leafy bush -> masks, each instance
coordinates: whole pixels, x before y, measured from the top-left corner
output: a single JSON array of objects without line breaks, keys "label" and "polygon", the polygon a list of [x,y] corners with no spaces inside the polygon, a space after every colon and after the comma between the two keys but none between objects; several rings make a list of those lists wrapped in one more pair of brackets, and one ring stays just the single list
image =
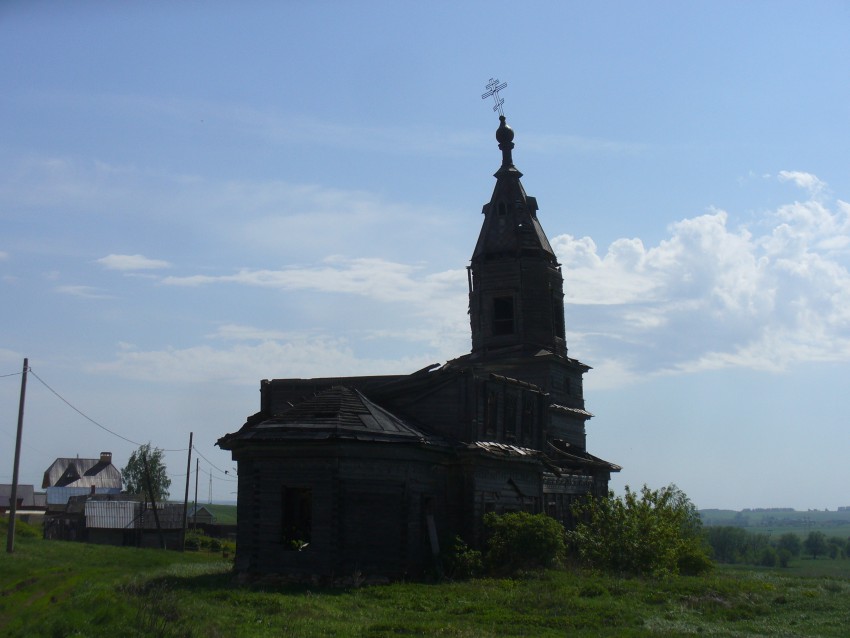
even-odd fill
[{"label": "leafy bush", "polygon": [[738,527],[730,526],[708,526],[703,529],[703,534],[711,550],[714,559],[722,563],[732,563],[761,564],[761,558],[765,550],[771,547],[769,535],[753,533]]},{"label": "leafy bush", "polygon": [[843,539],[836,537],[830,537],[827,539],[828,553],[831,559],[844,558],[846,552],[846,543]]},{"label": "leafy bush", "polygon": [[483,572],[483,560],[481,552],[470,548],[461,537],[457,536],[449,547],[443,558],[443,567],[445,576],[452,579],[466,579],[478,576]]},{"label": "leafy bush", "polygon": [[489,513],[484,516],[484,524],[488,534],[487,552],[484,559],[488,568],[493,574],[514,574],[520,571],[537,569],[555,566],[561,561],[565,553],[565,532],[563,526],[556,520],[544,514],[530,514],[526,512],[514,512],[501,515]]},{"label": "leafy bush", "polygon": [[627,486],[623,498],[617,498],[611,491],[606,498],[589,497],[574,507],[574,512],[579,522],[575,530],[568,533],[568,537],[580,560],[592,567],[612,572],[660,576],[682,573],[696,574],[708,571],[712,565],[701,535],[701,522],[696,509],[685,494],[674,485],[653,491],[644,485],[639,494]]},{"label": "leafy bush", "polygon": [[775,567],[778,561],[778,555],[776,550],[772,546],[768,546],[762,549],[759,559],[758,564],[765,567]]},{"label": "leafy bush", "polygon": [[780,551],[784,549],[789,552],[790,555],[795,557],[800,555],[802,548],[802,541],[796,533],[790,532],[786,532],[780,536],[777,543],[777,547]]},{"label": "leafy bush", "polygon": [[205,535],[202,530],[192,530],[187,532],[184,547],[186,550],[199,551],[199,550],[216,553],[221,552],[231,553],[235,551],[235,544],[231,541],[223,540]]},{"label": "leafy bush", "polygon": [[689,575],[694,576],[706,573],[712,570],[714,565],[706,550],[705,546],[701,543],[694,543],[683,548],[677,560],[678,569],[678,573],[682,575]]},{"label": "leafy bush", "polygon": [[823,532],[814,530],[816,531],[810,531],[803,543],[806,550],[812,557],[814,560],[819,555],[827,553],[828,549],[826,536]]}]

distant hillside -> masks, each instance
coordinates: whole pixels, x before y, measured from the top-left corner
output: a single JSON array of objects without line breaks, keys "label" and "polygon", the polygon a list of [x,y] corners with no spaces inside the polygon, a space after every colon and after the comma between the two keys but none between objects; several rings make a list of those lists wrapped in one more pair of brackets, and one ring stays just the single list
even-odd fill
[{"label": "distant hillside", "polygon": [[220,525],[235,525],[237,521],[237,509],[236,505],[210,504],[199,504],[209,510],[216,518],[216,523]]},{"label": "distant hillside", "polygon": [[843,536],[850,534],[850,510],[843,508],[837,511],[815,510],[799,511],[792,508],[757,508],[738,511],[733,510],[713,509],[698,510],[704,525],[709,526],[732,526],[746,528],[752,531],[770,532],[775,531],[786,531],[805,532],[815,529],[821,530],[830,535]]}]

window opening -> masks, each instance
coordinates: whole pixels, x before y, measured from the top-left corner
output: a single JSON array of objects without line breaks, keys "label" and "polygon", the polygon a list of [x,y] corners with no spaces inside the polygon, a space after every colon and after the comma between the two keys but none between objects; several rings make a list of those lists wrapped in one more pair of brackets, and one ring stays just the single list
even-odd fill
[{"label": "window opening", "polygon": [[514,333],[514,320],[513,297],[495,297],[493,307],[493,335],[508,335]]},{"label": "window opening", "polygon": [[553,290],[551,294],[552,314],[555,338],[565,339],[563,302]]},{"label": "window opening", "polygon": [[285,549],[299,551],[307,547],[311,539],[312,517],[312,497],[311,490],[306,488],[293,488],[283,487],[282,492],[281,504],[282,510],[282,539]]}]

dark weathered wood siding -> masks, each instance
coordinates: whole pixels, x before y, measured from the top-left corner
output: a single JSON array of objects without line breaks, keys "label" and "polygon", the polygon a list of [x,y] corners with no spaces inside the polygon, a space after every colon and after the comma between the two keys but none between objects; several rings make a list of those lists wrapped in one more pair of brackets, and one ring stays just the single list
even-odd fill
[{"label": "dark weathered wood siding", "polygon": [[[430,558],[430,546],[425,527],[423,500],[428,499],[433,505],[438,526],[446,530],[453,529],[446,497],[446,472],[441,469],[441,454],[403,446],[347,442],[317,450],[297,446],[236,452],[239,463],[239,490],[236,570],[254,573],[283,573],[308,579],[317,575],[355,578],[355,573],[367,577],[378,575],[396,577],[421,573]],[[312,500],[312,515],[309,544],[299,551],[284,539],[282,495],[285,489],[309,490]]]}]

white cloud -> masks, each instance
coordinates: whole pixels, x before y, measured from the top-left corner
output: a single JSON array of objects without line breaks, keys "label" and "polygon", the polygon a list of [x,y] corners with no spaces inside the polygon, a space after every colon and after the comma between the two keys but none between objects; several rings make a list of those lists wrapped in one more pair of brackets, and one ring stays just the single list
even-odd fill
[{"label": "white cloud", "polygon": [[208,338],[229,341],[277,341],[293,339],[298,337],[297,333],[263,329],[250,326],[232,324],[226,324],[218,327],[214,333],[207,336]]},{"label": "white cloud", "polygon": [[[674,374],[727,367],[778,370],[806,361],[847,360],[850,356],[850,274],[847,267],[850,244],[850,204],[828,199],[826,184],[811,174],[784,172],[779,177],[805,190],[810,197],[766,212],[747,226],[734,225],[727,211],[714,210],[670,224],[666,238],[651,246],[636,238],[620,238],[602,251],[591,238],[558,235],[551,242],[563,266],[570,354],[595,366],[592,384],[609,386],[647,375]],[[157,280],[170,287],[232,286],[279,292],[282,301],[298,293],[317,294],[328,302],[311,315],[309,326],[287,315],[287,329],[246,325],[224,318],[207,345],[142,352],[126,349],[98,368],[152,379],[173,373],[251,380],[264,376],[301,376],[403,372],[465,353],[470,345],[465,274],[461,269],[429,273],[424,266],[384,258],[331,256],[318,263],[292,265],[278,269],[243,269],[218,275],[203,271]],[[341,200],[337,193],[309,189],[305,201],[333,216]],[[383,215],[370,209],[370,201],[380,209],[380,202],[363,195],[359,216]],[[349,322],[347,314],[355,310],[369,315],[366,321]],[[77,286],[65,292],[94,295],[98,291]],[[136,259],[142,256],[109,256]]]},{"label": "white cloud", "polygon": [[7,252],[0,250],[0,261],[6,260],[9,259],[9,255]]},{"label": "white cloud", "polygon": [[808,190],[811,195],[815,196],[821,193],[826,188],[826,184],[819,179],[814,175],[809,173],[796,171],[783,171],[779,171],[778,178],[782,182],[790,181],[802,188]]},{"label": "white cloud", "polygon": [[83,285],[65,285],[54,288],[57,292],[68,295],[88,299],[111,299],[115,297],[106,293],[95,287]]},{"label": "white cloud", "polygon": [[114,361],[87,366],[90,372],[115,374],[126,377],[162,383],[197,382],[215,381],[239,384],[256,385],[261,378],[303,377],[408,373],[434,362],[427,356],[396,359],[359,358],[345,339],[329,337],[301,337],[282,342],[265,340],[261,343],[251,345],[241,344],[224,349],[216,349],[206,345],[179,349],[172,348],[143,352],[122,350],[118,352]]},{"label": "white cloud", "polygon": [[339,293],[356,295],[381,302],[415,304],[424,311],[433,304],[457,306],[464,294],[465,272],[458,270],[418,276],[421,267],[374,258],[347,258],[335,256],[324,259],[324,265],[308,267],[293,267],[282,270],[254,270],[244,269],[234,274],[171,276],[162,279],[162,284],[177,286],[196,286],[218,284],[233,284],[256,287],[277,289],[283,291],[308,290],[326,293]]},{"label": "white cloud", "polygon": [[670,225],[670,237],[647,249],[639,239],[615,241],[602,256],[590,238],[556,237],[552,243],[564,266],[568,326],[572,331],[571,352],[588,361],[601,360],[619,382],[627,374],[663,374],[726,367],[780,370],[799,362],[847,360],[850,356],[850,280],[846,248],[850,243],[850,207],[844,202],[829,203],[820,199],[827,185],[811,174],[782,172],[783,178],[809,191],[812,199],[779,207],[759,221],[760,235],[744,227],[730,228],[728,213],[717,210]]},{"label": "white cloud", "polygon": [[171,264],[163,260],[151,259],[139,254],[131,255],[111,254],[95,261],[110,270],[120,270],[124,271],[135,270],[144,270],[170,268]]}]

